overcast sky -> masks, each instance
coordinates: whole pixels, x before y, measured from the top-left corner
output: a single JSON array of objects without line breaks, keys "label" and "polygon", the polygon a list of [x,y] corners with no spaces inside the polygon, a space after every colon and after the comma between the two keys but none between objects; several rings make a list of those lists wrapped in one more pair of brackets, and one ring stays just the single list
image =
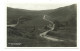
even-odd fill
[{"label": "overcast sky", "polygon": [[73,3],[74,0],[8,0],[7,6],[9,7],[16,8],[24,9],[31,10],[41,10],[54,9],[61,7],[62,7],[74,4],[74,1]]},{"label": "overcast sky", "polygon": [[71,4],[28,4],[30,3],[26,4],[19,4],[21,3],[17,4],[9,3],[11,4],[7,4],[8,7],[17,8],[30,10],[44,10],[51,9],[55,9],[61,7],[68,6],[69,5],[73,5]]}]

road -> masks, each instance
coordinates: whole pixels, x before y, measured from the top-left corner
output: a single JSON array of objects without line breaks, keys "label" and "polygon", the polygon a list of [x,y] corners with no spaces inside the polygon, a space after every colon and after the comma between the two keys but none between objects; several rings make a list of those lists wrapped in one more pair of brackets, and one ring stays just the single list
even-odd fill
[{"label": "road", "polygon": [[47,35],[48,32],[54,30],[55,24],[51,21],[47,19],[46,18],[46,14],[45,16],[44,14],[43,19],[51,23],[52,25],[52,27],[50,27],[51,29],[46,31],[42,33],[40,33],[40,36],[46,39],[53,41],[65,41],[60,39],[59,39],[48,36]]}]

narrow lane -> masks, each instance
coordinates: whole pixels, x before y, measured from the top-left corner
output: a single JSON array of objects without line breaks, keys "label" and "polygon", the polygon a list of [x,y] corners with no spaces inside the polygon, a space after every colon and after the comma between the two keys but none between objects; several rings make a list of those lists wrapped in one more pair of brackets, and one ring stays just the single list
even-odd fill
[{"label": "narrow lane", "polygon": [[47,35],[48,32],[54,30],[55,24],[51,21],[47,19],[46,18],[46,14],[45,16],[44,14],[43,19],[51,23],[52,25],[52,27],[50,27],[51,29],[44,32],[40,34],[40,36],[49,40],[54,41],[65,41],[63,40],[62,40],[55,38],[48,36]]}]

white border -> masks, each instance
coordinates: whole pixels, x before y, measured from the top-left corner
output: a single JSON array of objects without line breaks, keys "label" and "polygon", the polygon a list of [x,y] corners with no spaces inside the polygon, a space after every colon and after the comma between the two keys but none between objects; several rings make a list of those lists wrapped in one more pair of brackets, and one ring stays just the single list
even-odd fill
[{"label": "white border", "polygon": [[[80,39],[79,33],[80,35],[79,27],[80,29],[80,22],[79,24],[80,18],[80,13],[79,15],[80,11],[80,9],[79,11],[80,7],[79,0],[7,0],[8,1],[2,0],[0,0],[0,50],[3,51],[10,51],[8,50],[12,51],[17,50],[21,51],[27,49],[27,50],[32,49],[32,50],[37,49],[37,51],[39,51],[39,49],[45,49],[47,50],[45,51],[53,49],[55,50],[58,49],[59,51],[62,50],[64,51],[66,48],[66,50],[70,50],[73,49],[73,51],[78,50],[80,50],[79,46],[80,48],[79,44],[80,46],[79,42],[80,44],[79,37]],[[53,3],[57,3],[55,2],[60,3],[62,2],[63,4],[64,2],[67,3],[68,2],[69,3],[73,2],[77,2],[78,11],[77,14],[77,21],[78,19],[77,25],[78,29],[77,27],[77,34],[78,44],[77,42],[78,46],[76,47],[6,47],[7,40],[5,39],[7,38],[5,34],[6,34],[7,31],[6,26],[6,20],[7,22],[6,13],[6,4],[7,2],[12,3],[19,3],[24,2],[25,4],[25,1],[27,1],[29,4],[29,2],[34,3],[48,3],[50,1],[50,3],[52,3],[51,1],[56,1],[54,2]],[[40,51],[41,51],[42,50],[40,50]]]}]

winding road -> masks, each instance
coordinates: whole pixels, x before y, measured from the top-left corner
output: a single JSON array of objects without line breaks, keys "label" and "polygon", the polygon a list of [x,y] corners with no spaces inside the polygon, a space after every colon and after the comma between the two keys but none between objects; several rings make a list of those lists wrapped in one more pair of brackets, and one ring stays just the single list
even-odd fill
[{"label": "winding road", "polygon": [[46,14],[45,16],[44,14],[43,19],[51,23],[52,25],[52,27],[50,27],[51,29],[44,32],[40,34],[40,36],[46,39],[53,41],[65,41],[60,39],[59,39],[48,36],[47,35],[48,32],[54,30],[55,24],[51,21],[47,19],[46,18]]},{"label": "winding road", "polygon": [[[54,30],[55,26],[54,22],[50,21],[51,20],[46,19],[46,15],[44,15],[43,18],[43,20],[50,22],[52,25],[53,26],[47,26],[51,29],[39,34],[39,36],[48,40],[55,41],[64,41],[64,40],[56,38],[57,37],[52,37],[47,35],[47,33],[53,30]],[[22,17],[19,17],[17,23],[17,24],[6,25],[8,26],[6,27],[14,27],[18,25],[19,23],[19,19]],[[71,40],[67,40],[71,42],[75,42],[77,41]]]},{"label": "winding road", "polygon": [[6,26],[8,27],[16,27],[20,22],[19,23],[20,19],[21,18],[22,18],[22,16],[18,18],[18,20],[16,24],[12,24]]}]

